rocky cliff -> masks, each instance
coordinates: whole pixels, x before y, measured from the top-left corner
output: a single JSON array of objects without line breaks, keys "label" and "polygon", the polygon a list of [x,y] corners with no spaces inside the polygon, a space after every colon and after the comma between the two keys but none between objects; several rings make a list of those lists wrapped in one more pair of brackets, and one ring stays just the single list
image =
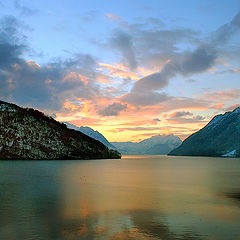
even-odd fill
[{"label": "rocky cliff", "polygon": [[121,158],[121,154],[115,150],[107,148],[104,144],[78,131],[67,128],[65,124],[57,122],[57,121],[50,117],[45,116],[42,112],[30,108],[21,108],[16,105],[0,101],[0,159],[84,159]]}]

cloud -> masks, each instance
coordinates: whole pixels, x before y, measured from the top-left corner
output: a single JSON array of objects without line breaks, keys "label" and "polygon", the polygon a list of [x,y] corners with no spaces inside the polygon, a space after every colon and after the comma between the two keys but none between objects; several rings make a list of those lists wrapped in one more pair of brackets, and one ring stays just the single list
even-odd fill
[{"label": "cloud", "polygon": [[187,116],[193,116],[193,114],[189,112],[183,111],[178,111],[180,112],[175,112],[168,115],[170,118],[175,118]]},{"label": "cloud", "polygon": [[93,117],[85,117],[73,116],[72,112],[71,114],[70,112],[69,115],[63,114],[58,112],[56,120],[59,121],[66,121],[76,126],[102,126],[105,122],[101,119]]},{"label": "cloud", "polygon": [[[168,53],[173,52],[179,48],[175,45],[180,42],[194,42],[197,40],[196,37],[199,33],[190,29],[182,28],[169,29],[163,28],[165,25],[161,20],[157,19],[148,18],[145,22],[136,24],[132,24],[128,25],[128,30],[132,33],[137,44],[143,50],[144,46],[146,51],[152,50],[153,52],[157,52]],[[157,28],[156,26],[157,23]]]},{"label": "cloud", "polygon": [[213,73],[217,74],[221,74],[230,73],[230,74],[234,73],[234,74],[238,73],[239,75],[240,71],[240,68],[230,68],[232,69],[228,69],[223,71],[217,71]]},{"label": "cloud", "polygon": [[198,98],[203,98],[218,101],[226,101],[235,99],[239,99],[240,97],[240,89],[226,89],[226,90],[214,92],[207,92],[202,95],[199,95]]},{"label": "cloud", "polygon": [[117,21],[121,21],[122,19],[120,16],[109,13],[107,13],[106,16],[108,18],[111,20]]},{"label": "cloud", "polygon": [[110,64],[100,63],[102,62],[98,63],[100,67],[99,69],[102,70],[107,70],[112,77],[116,77],[123,78],[123,79],[130,78],[134,80],[136,80],[140,78],[138,73],[132,71],[128,71],[128,70],[124,65],[118,64],[116,63],[112,65]]},{"label": "cloud", "polygon": [[127,104],[123,104],[116,102],[112,104],[111,104],[103,109],[99,110],[98,113],[99,115],[104,116],[116,116],[122,111],[126,110],[127,108]]},{"label": "cloud", "polygon": [[36,13],[37,11],[37,10],[23,5],[20,0],[14,0],[14,5],[17,10],[19,10],[21,14],[26,16],[30,16]]},{"label": "cloud", "polygon": [[135,126],[150,125],[155,125],[159,123],[160,121],[161,123],[161,120],[157,118],[156,118],[152,120],[141,120],[129,122],[122,123],[117,125],[118,126]]},{"label": "cloud", "polygon": [[229,40],[235,33],[239,31],[240,27],[240,11],[239,11],[230,22],[223,25],[214,32],[212,36],[212,41],[216,43],[217,44],[226,44]]},{"label": "cloud", "polygon": [[191,53],[186,55],[183,59],[184,60],[179,62],[179,61],[173,63],[175,68],[176,72],[181,74],[187,76],[191,74],[198,73],[202,72],[212,67],[215,62],[217,55],[216,51],[212,45],[210,44],[204,44],[199,46],[196,50]]},{"label": "cloud", "polygon": [[167,121],[173,124],[183,124],[188,123],[186,124],[193,123],[198,123],[205,122],[205,117],[198,115],[197,116],[185,117],[181,116],[183,117],[177,117],[175,116],[167,119]]},{"label": "cloud", "polygon": [[151,92],[142,90],[141,92],[136,92],[138,91],[131,92],[124,95],[120,98],[123,102],[126,102],[131,104],[135,106],[144,106],[155,105],[156,103],[160,103],[165,101],[169,99],[169,98],[166,93]]},{"label": "cloud", "polygon": [[157,129],[153,130],[153,132],[138,133],[135,137],[139,136],[151,136],[156,135],[156,131],[158,135],[159,134],[167,134],[165,135],[173,134],[177,136],[181,137],[181,139],[186,137],[190,135],[190,134],[199,130],[199,128],[194,128],[179,126],[172,126],[168,125],[166,126],[160,127]]},{"label": "cloud", "polygon": [[221,110],[222,109],[224,104],[222,103],[216,103],[218,104],[214,104],[209,107],[209,109],[214,109]]},{"label": "cloud", "polygon": [[165,114],[166,120],[171,123],[174,124],[194,123],[205,122],[205,117],[199,115],[195,116],[194,117],[193,113],[186,111],[178,111],[170,114]]},{"label": "cloud", "polygon": [[117,128],[109,130],[107,131],[115,133],[119,132],[130,131],[155,131],[160,129],[162,128],[156,127],[127,127],[123,128]]},{"label": "cloud", "polygon": [[23,50],[26,46],[22,44],[20,44],[21,41],[25,41],[26,39],[25,35],[23,33],[24,28],[27,28],[26,25],[25,25],[19,21],[14,17],[9,15],[10,16],[6,16],[0,19],[0,43],[3,44],[7,44],[11,45],[15,47],[15,49],[21,49],[21,51],[18,51],[16,55],[17,56],[21,54]]},{"label": "cloud", "polygon": [[95,59],[89,55],[78,54],[71,58],[64,61],[58,60],[54,62],[46,63],[41,66],[33,61],[26,61],[22,56],[27,53],[28,49],[26,39],[22,32],[22,25],[15,17],[7,16],[1,20],[0,25],[0,76],[1,80],[0,85],[0,97],[8,101],[12,101],[19,104],[28,105],[30,104],[35,107],[42,109],[47,109],[58,110],[63,106],[65,99],[77,98],[90,99],[95,98],[100,94],[98,86],[95,84],[97,75],[96,68],[97,65]]},{"label": "cloud", "polygon": [[132,70],[136,69],[137,65],[137,63],[134,51],[133,45],[133,41],[131,35],[130,35],[126,32],[122,30],[116,30],[113,35],[110,41],[111,46],[119,51],[122,55],[124,62],[126,62],[129,68]]},{"label": "cloud", "polygon": [[[167,120],[162,122],[156,117],[163,116],[163,112],[171,112],[166,119],[172,123],[204,123],[204,117],[187,112],[196,109],[205,110],[222,107],[221,102],[238,96],[237,92],[218,92],[202,95],[198,98],[176,97],[168,95],[165,91],[172,79],[181,75],[189,79],[193,74],[202,73],[212,68],[221,55],[231,35],[222,45],[216,36],[203,40],[198,32],[183,28],[167,29],[160,19],[146,19],[137,24],[122,24],[123,20],[118,16],[112,14],[107,17],[114,19],[119,26],[105,42],[121,57],[123,62],[110,64],[104,63],[98,63],[94,57],[84,54],[77,54],[66,60],[56,59],[50,62],[39,64],[33,60],[25,59],[29,50],[29,45],[23,33],[23,25],[13,17],[4,18],[0,24],[0,98],[25,105],[31,105],[40,109],[63,113],[62,116],[81,124],[105,124],[99,120],[109,116],[119,116],[114,118],[114,124],[120,122],[121,127],[135,126],[142,127],[151,126],[155,127],[165,124]],[[238,28],[238,16],[232,20],[231,26]],[[98,114],[97,118],[91,121],[91,117]],[[137,115],[141,116],[137,121],[133,118]],[[74,100],[79,101],[79,105],[75,104]],[[135,131],[143,131],[141,127]],[[229,34],[235,34],[236,29]],[[61,116],[57,112],[57,118]]]},{"label": "cloud", "polygon": [[[191,110],[198,111],[206,111],[209,109],[209,105],[215,103],[214,101],[191,98],[183,97],[173,97],[167,96],[167,99],[162,101],[157,104],[150,104],[151,98],[152,97],[146,96],[149,102],[149,105],[134,105],[129,104],[128,107],[128,111],[126,112],[126,116],[129,116],[129,114],[134,114],[134,116],[141,116],[145,117],[148,116],[148,119],[152,117],[157,117],[162,114],[167,112],[179,110],[182,111],[193,111]],[[117,99],[119,100],[120,98],[122,102],[124,102],[122,97],[121,97]],[[143,100],[145,104],[147,100]],[[153,98],[153,102],[155,103],[155,101]],[[136,100],[136,104],[137,104],[137,99],[134,100]]]},{"label": "cloud", "polygon": [[165,126],[161,127],[128,127],[116,128],[108,130],[107,131],[114,133],[122,132],[127,131],[129,131],[144,132],[137,135],[135,136],[146,136],[160,134],[171,134],[180,135],[184,133],[186,133],[186,136],[195,131],[200,130],[198,129],[194,129],[185,127],[169,126]]},{"label": "cloud", "polygon": [[[177,58],[167,63],[161,71],[150,75],[139,80],[135,83],[131,91],[124,99],[126,101],[136,105],[147,105],[156,104],[162,101],[167,99],[167,94],[154,92],[157,90],[161,90],[169,84],[170,79],[178,74],[181,74],[187,76],[196,73],[202,72],[206,70],[211,67],[214,63],[216,56],[215,52],[210,46],[206,45],[201,45],[203,46],[198,47],[194,52],[186,54],[180,58]],[[161,96],[165,96],[164,100]]]},{"label": "cloud", "polygon": [[[168,86],[170,80],[177,75],[190,76],[194,74],[203,72],[213,67],[219,54],[219,48],[223,42],[225,45],[232,36],[240,27],[239,20],[239,12],[227,26],[234,28],[234,31],[228,32],[228,39],[225,41],[220,41],[221,38],[218,31],[214,34],[210,41],[199,41],[196,48],[192,51],[183,51],[177,52],[175,46],[176,43],[182,41],[187,36],[194,36],[195,33],[188,30],[162,31],[150,31],[139,29],[139,27],[133,26],[129,26],[132,27],[133,34],[142,36],[142,43],[145,48],[145,51],[152,52],[157,49],[170,58],[159,72],[156,72],[142,78],[136,82],[130,92],[121,99],[136,106],[143,105],[148,105],[157,104],[163,101],[162,96],[165,94],[158,92]],[[157,48],[158,45],[161,45],[161,41],[164,41],[164,49]],[[166,43],[166,39],[173,39],[173,43]],[[225,27],[221,26],[218,30],[222,32]],[[156,42],[157,46],[154,45]]]},{"label": "cloud", "polygon": [[166,25],[162,20],[158,18],[151,17],[146,20],[146,24],[148,24],[155,28],[159,29],[165,27]]},{"label": "cloud", "polygon": [[182,51],[180,46],[183,44],[191,45],[195,44],[199,42],[199,33],[190,29],[181,28],[173,29],[163,29],[163,26],[159,26],[157,27],[149,23],[149,18],[145,23],[139,24],[133,24],[129,25],[128,30],[132,37],[134,41],[135,50],[137,54],[138,64],[143,65],[150,67],[157,67],[159,70],[159,66],[166,62],[167,60],[172,59],[179,55]]},{"label": "cloud", "polygon": [[[91,79],[91,74],[89,75],[85,69],[80,69],[79,62],[74,72],[69,69],[76,67],[73,60],[70,68],[69,63],[70,62],[57,63],[59,62],[53,63],[39,67],[36,65],[30,64],[22,59],[17,59],[17,61],[12,61],[10,65],[8,65],[9,70],[5,73],[7,76],[5,82],[9,83],[10,79],[12,87],[10,88],[6,86],[0,94],[6,97],[10,95],[12,99],[22,104],[28,104],[30,103],[34,106],[43,109],[45,108],[58,109],[62,106],[65,98],[77,97],[82,98],[89,99],[97,94],[98,89],[95,89],[91,82],[86,83],[86,79]],[[84,56],[78,56],[79,61],[80,63],[82,58],[87,61]]]},{"label": "cloud", "polygon": [[[144,77],[135,83],[134,88],[133,86],[132,92],[139,92],[144,89],[145,90],[149,91],[150,90],[156,90],[161,89],[167,86],[168,84],[168,79],[173,76],[174,76],[174,74],[171,70],[171,67],[165,67],[161,72],[155,73],[148,76]],[[145,87],[148,86],[147,88]]]},{"label": "cloud", "polygon": [[232,111],[237,108],[240,107],[240,104],[234,104],[232,105],[231,105],[223,110],[227,111]]}]

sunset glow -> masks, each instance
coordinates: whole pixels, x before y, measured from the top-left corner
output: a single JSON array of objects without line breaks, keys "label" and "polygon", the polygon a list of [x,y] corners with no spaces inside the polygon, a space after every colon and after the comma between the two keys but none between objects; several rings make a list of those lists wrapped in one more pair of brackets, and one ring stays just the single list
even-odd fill
[{"label": "sunset glow", "polygon": [[188,1],[184,4],[178,2],[174,4],[158,1],[124,1],[119,4],[115,4],[108,1],[94,1],[94,6],[90,3],[84,3],[84,7],[78,2],[71,0],[59,6],[56,1],[44,2],[39,1],[29,4],[26,0],[17,3],[1,3],[0,39],[2,56],[6,54],[4,64],[0,62],[1,85],[0,94],[2,100],[11,102],[24,106],[36,108],[54,117],[59,121],[67,121],[77,126],[88,126],[100,132],[110,141],[138,141],[159,134],[173,134],[179,136],[182,140],[205,125],[215,115],[236,108],[240,101],[240,90],[239,86],[240,68],[239,56],[240,22],[239,2],[234,0],[228,1],[202,1],[194,4]]}]

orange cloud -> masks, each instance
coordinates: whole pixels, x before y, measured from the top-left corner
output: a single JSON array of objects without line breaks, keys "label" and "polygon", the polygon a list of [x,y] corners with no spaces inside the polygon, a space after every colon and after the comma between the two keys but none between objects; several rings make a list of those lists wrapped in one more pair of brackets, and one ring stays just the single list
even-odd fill
[{"label": "orange cloud", "polygon": [[168,122],[174,124],[189,124],[202,123],[206,124],[208,122],[203,119],[205,118],[202,118],[202,117],[198,115],[198,116],[190,118],[179,118],[171,119],[167,119]]},{"label": "orange cloud", "polygon": [[216,67],[211,67],[213,68],[209,68],[208,71],[209,72],[213,73],[214,72],[218,70]]},{"label": "orange cloud", "polygon": [[69,110],[74,111],[79,110],[79,112],[82,108],[82,105],[77,105],[73,104],[68,101],[65,101],[63,105],[64,108]]},{"label": "orange cloud", "polygon": [[224,60],[219,58],[217,59],[216,60],[217,63],[226,67],[232,66]]},{"label": "orange cloud", "polygon": [[131,139],[133,139],[136,141],[140,141],[145,139],[159,134],[164,135],[166,135],[173,134],[179,137],[183,140],[191,134],[199,130],[199,128],[184,127],[168,126],[162,126],[164,127],[160,127],[156,130],[151,131],[151,130],[142,133],[142,132],[136,134],[131,136]]},{"label": "orange cloud", "polygon": [[139,74],[135,73],[136,72],[127,71],[127,67],[126,67],[123,65],[116,63],[114,65],[102,63],[99,63],[100,68],[98,69],[100,70],[104,70],[104,69],[108,70],[111,76],[113,77],[130,78],[134,80],[136,80],[140,79],[140,78]]},{"label": "orange cloud", "polygon": [[106,17],[112,20],[117,21],[122,20],[122,18],[120,16],[111,14],[112,13],[108,13],[107,12]]},{"label": "orange cloud", "polygon": [[187,124],[196,123],[200,123],[204,122],[205,124],[205,117],[198,115],[194,116],[193,113],[184,111],[178,111],[170,114],[167,114],[165,115],[167,119],[166,120],[171,123],[176,124],[182,124],[189,123]]},{"label": "orange cloud", "polygon": [[240,68],[235,68],[230,70],[232,70],[232,71],[236,73],[240,73]]},{"label": "orange cloud", "polygon": [[156,127],[126,127],[124,128],[117,128],[108,130],[109,132],[118,133],[116,132],[131,131],[151,131],[160,130],[160,128]]},{"label": "orange cloud", "polygon": [[224,110],[226,111],[232,111],[238,107],[240,107],[240,104],[235,104],[231,105]]},{"label": "orange cloud", "polygon": [[101,73],[101,75],[99,72],[96,78],[96,79],[99,83],[106,84],[113,83],[113,82],[108,75],[104,74]]},{"label": "orange cloud", "polygon": [[156,118],[157,119],[149,120],[142,120],[129,122],[118,124],[120,126],[135,126],[150,125],[154,125],[159,124],[157,123],[161,121],[160,120]]},{"label": "orange cloud", "polygon": [[[70,101],[66,101],[64,105],[65,110],[63,110],[61,114],[57,112],[57,120],[62,121],[67,121],[78,126],[98,127],[95,129],[100,132],[110,141],[138,141],[138,139],[157,134],[174,134],[178,136],[182,139],[204,126],[207,122],[202,118],[200,119],[198,115],[194,116],[190,111],[208,110],[209,102],[197,99],[185,98],[172,98],[158,105],[148,106],[136,106],[129,104],[125,110],[120,112],[117,116],[104,116],[107,114],[100,116],[97,114],[100,109],[103,109],[116,102],[123,105],[127,103],[117,98],[107,97],[100,97],[96,95],[95,97],[89,100],[78,98],[78,100],[81,105],[74,103]],[[182,112],[185,117],[178,117]],[[172,126],[168,126],[170,122]],[[176,112],[169,112],[173,110]]]},{"label": "orange cloud", "polygon": [[88,83],[88,77],[85,76],[77,73],[75,72],[70,72],[70,73],[66,75],[63,79],[65,81],[77,81],[81,80],[79,81],[83,82],[84,85],[87,85]]},{"label": "orange cloud", "polygon": [[[153,116],[159,113],[163,113],[163,117],[165,118],[167,117],[166,112],[179,109],[184,110],[196,110],[201,111],[208,110],[208,106],[207,108],[208,102],[198,101],[194,99],[174,98],[157,105],[149,106],[134,107],[132,105],[132,112],[141,116],[146,116],[153,115]],[[129,110],[130,108],[130,103],[129,105]]]},{"label": "orange cloud", "polygon": [[203,98],[213,100],[224,101],[236,99],[240,98],[240,89],[226,89],[228,90],[213,92],[207,92],[202,95],[197,96],[200,98]]},{"label": "orange cloud", "polygon": [[224,104],[222,103],[217,103],[219,104],[211,105],[210,109],[211,108],[215,109],[220,110],[222,109]]},{"label": "orange cloud", "polygon": [[79,127],[82,126],[100,126],[104,123],[106,122],[103,119],[95,118],[86,117],[82,117],[82,118],[71,120],[69,122],[74,125]]},{"label": "orange cloud", "polygon": [[[34,68],[40,68],[40,65],[33,61],[34,60],[30,60],[25,62],[30,66]],[[16,65],[16,64],[15,63],[15,65]]]},{"label": "orange cloud", "polygon": [[65,112],[56,113],[56,120],[62,122],[68,122],[77,126],[98,126],[102,124],[100,123],[107,123],[102,119],[94,117],[94,115],[91,116],[91,113],[89,113],[89,109],[91,108],[84,105],[78,108],[77,108],[73,105],[68,103],[64,103],[65,107],[69,109],[72,108],[73,110]]},{"label": "orange cloud", "polygon": [[178,112],[174,112],[166,116],[170,117],[168,118],[173,118],[187,116],[193,116],[193,114],[189,112],[181,111],[176,111]]}]

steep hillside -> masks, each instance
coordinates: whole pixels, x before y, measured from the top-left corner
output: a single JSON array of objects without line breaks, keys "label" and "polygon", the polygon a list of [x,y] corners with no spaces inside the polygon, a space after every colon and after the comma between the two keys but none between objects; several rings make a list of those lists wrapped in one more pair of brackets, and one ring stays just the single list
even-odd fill
[{"label": "steep hillside", "polygon": [[197,132],[188,137],[180,146],[169,153],[169,155],[179,155],[202,156],[212,156],[235,157],[240,157],[240,108],[237,108],[231,112],[227,112],[216,116],[203,128]]},{"label": "steep hillside", "polygon": [[65,124],[57,122],[52,118],[45,116],[43,113],[33,109],[19,107],[16,105],[0,101],[0,159],[89,159],[112,158],[119,158],[122,156],[116,151],[108,148],[97,140],[93,139],[78,131],[67,128]]}]

